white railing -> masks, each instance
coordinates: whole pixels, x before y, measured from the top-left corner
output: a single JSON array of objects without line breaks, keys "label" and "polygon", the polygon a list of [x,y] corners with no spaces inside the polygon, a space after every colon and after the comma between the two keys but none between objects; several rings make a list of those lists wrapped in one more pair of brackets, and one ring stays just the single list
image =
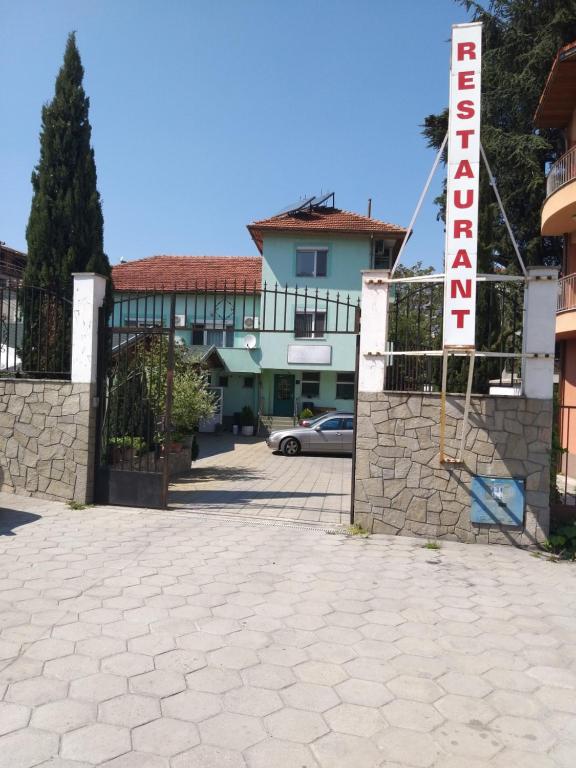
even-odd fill
[{"label": "white railing", "polygon": [[571,274],[559,280],[558,286],[559,288],[558,295],[557,312],[561,312],[576,309],[576,274]]},{"label": "white railing", "polygon": [[576,178],[576,146],[575,146],[557,160],[551,167],[547,177],[547,196],[549,196],[559,188],[568,183]]}]

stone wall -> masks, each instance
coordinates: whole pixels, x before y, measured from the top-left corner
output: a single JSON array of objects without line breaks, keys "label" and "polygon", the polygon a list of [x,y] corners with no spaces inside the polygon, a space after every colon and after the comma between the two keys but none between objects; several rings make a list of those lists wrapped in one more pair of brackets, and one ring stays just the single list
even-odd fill
[{"label": "stone wall", "polygon": [[14,379],[0,379],[0,490],[57,500],[74,500],[81,503],[92,501],[94,453],[94,421],[91,417],[92,392],[91,385],[57,381]]},{"label": "stone wall", "polygon": [[[439,462],[440,395],[384,392],[380,393],[359,393],[355,490],[355,520],[372,532],[454,539],[467,542],[532,544],[541,543],[548,533],[549,515],[549,470],[552,424],[552,402],[518,397],[472,396],[462,464],[450,466]],[[475,475],[526,478],[525,524],[523,529],[494,525],[471,525],[470,520],[470,498],[471,478]],[[464,406],[464,396],[448,396],[447,401],[446,438],[446,455],[456,457],[459,448]]]}]

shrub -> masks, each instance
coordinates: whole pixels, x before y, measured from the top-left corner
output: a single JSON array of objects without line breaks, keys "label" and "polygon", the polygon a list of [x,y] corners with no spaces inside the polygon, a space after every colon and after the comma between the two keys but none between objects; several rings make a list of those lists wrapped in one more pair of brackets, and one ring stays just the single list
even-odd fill
[{"label": "shrub", "polygon": [[302,419],[308,419],[313,418],[314,414],[312,410],[308,408],[304,408],[300,414],[299,418]]},{"label": "shrub", "polygon": [[569,560],[576,560],[576,522],[560,526],[552,532],[545,545],[545,549],[552,553],[560,559]]}]

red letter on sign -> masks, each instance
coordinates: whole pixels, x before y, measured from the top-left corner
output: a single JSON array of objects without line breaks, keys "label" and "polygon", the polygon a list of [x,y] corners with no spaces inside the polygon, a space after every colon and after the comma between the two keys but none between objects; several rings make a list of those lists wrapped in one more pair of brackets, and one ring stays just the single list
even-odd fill
[{"label": "red letter on sign", "polygon": [[472,294],[472,280],[467,278],[464,282],[460,280],[451,280],[451,286],[450,284],[451,294],[451,298],[454,299],[458,298],[457,293],[459,293],[461,298],[471,298]]},{"label": "red letter on sign", "polygon": [[457,329],[463,329],[464,325],[464,317],[470,314],[470,310],[466,309],[453,309],[451,312],[452,315],[456,316],[457,322]]},{"label": "red letter on sign", "polygon": [[455,179],[466,178],[474,179],[474,174],[469,161],[465,159],[460,161],[454,177]]},{"label": "red letter on sign", "polygon": [[462,71],[458,73],[458,90],[474,89],[475,86],[473,82],[474,71]]},{"label": "red letter on sign", "polygon": [[472,206],[473,202],[474,195],[474,191],[471,189],[466,190],[466,199],[463,203],[462,199],[463,190],[455,190],[454,197],[454,203],[455,207],[460,208],[467,208]]},{"label": "red letter on sign", "polygon": [[464,267],[473,268],[466,250],[464,249],[458,250],[451,268]]},{"label": "red letter on sign", "polygon": [[472,238],[472,222],[469,220],[454,220],[454,238],[459,238],[462,236],[468,238]]},{"label": "red letter on sign", "polygon": [[475,131],[470,129],[465,130],[460,130],[456,131],[456,135],[462,137],[462,149],[469,149],[469,137],[474,135]]},{"label": "red letter on sign", "polygon": [[471,60],[476,60],[476,48],[475,43],[471,42],[464,42],[458,44],[457,49],[457,61],[463,61],[466,56]]},{"label": "red letter on sign", "polygon": [[463,100],[457,103],[457,117],[461,119],[467,119],[471,118],[475,115],[474,104],[471,100]]}]

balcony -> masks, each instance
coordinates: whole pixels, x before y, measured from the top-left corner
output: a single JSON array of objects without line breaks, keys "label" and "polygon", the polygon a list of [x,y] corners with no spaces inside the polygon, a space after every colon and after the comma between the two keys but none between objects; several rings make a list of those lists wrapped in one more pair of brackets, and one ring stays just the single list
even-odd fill
[{"label": "balcony", "polygon": [[558,236],[576,230],[576,222],[574,218],[576,214],[576,145],[555,162],[548,173],[547,182],[547,197],[542,210],[541,230],[543,235]]},{"label": "balcony", "polygon": [[562,338],[576,335],[576,274],[571,274],[559,280],[559,288],[557,306],[556,331],[556,335]]}]

